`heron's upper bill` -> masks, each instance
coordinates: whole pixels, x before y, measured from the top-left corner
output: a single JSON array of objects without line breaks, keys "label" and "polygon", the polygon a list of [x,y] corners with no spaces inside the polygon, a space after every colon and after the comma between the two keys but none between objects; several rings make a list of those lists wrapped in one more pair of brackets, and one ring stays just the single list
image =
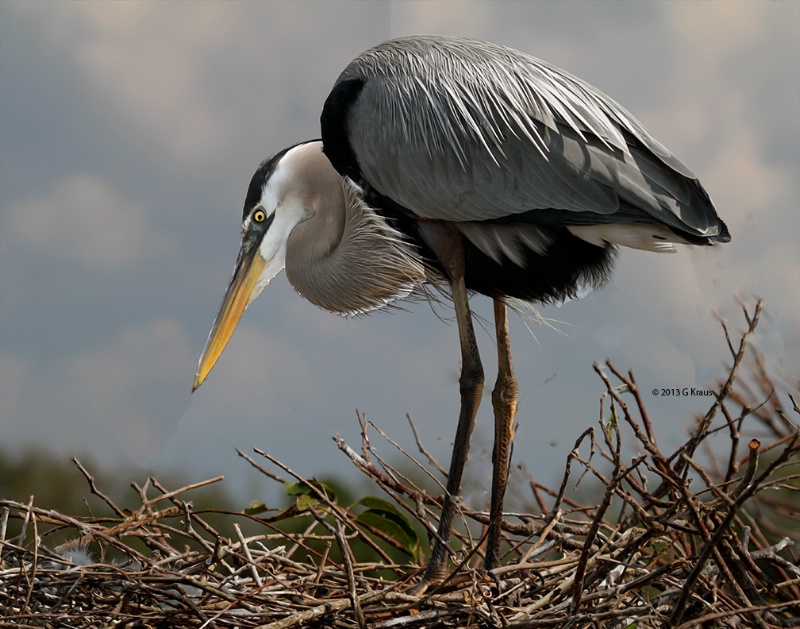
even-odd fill
[{"label": "heron's upper bill", "polygon": [[243,313],[252,300],[252,296],[257,290],[257,285],[265,266],[265,262],[259,253],[257,247],[250,250],[240,252],[239,259],[215,320],[199,362],[192,390],[196,390],[203,382],[215,364],[231,337]]}]

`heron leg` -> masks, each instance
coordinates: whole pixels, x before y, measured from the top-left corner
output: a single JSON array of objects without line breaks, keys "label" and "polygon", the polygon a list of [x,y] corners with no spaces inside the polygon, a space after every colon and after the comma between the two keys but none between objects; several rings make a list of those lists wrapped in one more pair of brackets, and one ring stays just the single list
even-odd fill
[{"label": "heron leg", "polygon": [[461,407],[441,515],[437,532],[437,537],[419,591],[424,591],[428,586],[441,582],[447,574],[448,547],[456,506],[456,499],[460,491],[463,469],[468,456],[470,437],[475,423],[475,419],[480,402],[484,383],[484,375],[468,302],[468,296],[463,275],[450,282],[460,340],[462,363],[460,381]]},{"label": "heron leg", "polygon": [[490,507],[490,517],[485,564],[487,570],[498,566],[500,550],[502,513],[503,501],[507,482],[510,452],[513,436],[513,427],[518,395],[518,386],[512,364],[506,304],[502,301],[494,299],[494,310],[498,355],[498,376],[492,395],[495,423],[495,434],[492,460],[493,470],[492,489]]}]

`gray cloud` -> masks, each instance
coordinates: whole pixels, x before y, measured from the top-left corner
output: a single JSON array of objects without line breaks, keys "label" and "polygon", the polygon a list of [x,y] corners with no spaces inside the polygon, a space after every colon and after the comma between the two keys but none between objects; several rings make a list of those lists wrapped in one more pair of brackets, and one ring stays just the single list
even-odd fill
[{"label": "gray cloud", "polygon": [[93,175],[78,173],[53,183],[52,189],[40,196],[36,195],[9,210],[8,217],[9,233],[20,246],[26,246],[32,253],[45,251],[57,261],[65,261],[114,273],[124,266],[133,264],[147,256],[163,258],[174,245],[171,238],[153,230],[144,207],[125,200],[104,181]]},{"label": "gray cloud", "polygon": [[[512,320],[516,367],[523,387],[516,457],[547,479],[561,463],[565,445],[595,420],[601,389],[590,363],[610,356],[619,367],[635,367],[642,387],[707,385],[719,372],[728,352],[712,312],[738,318],[737,297],[765,296],[769,314],[758,340],[784,374],[800,374],[798,161],[800,78],[792,69],[800,52],[798,3],[453,3],[273,2],[269,3],[5,3],[0,6],[0,89],[4,95],[0,117],[1,290],[0,295],[0,407],[5,445],[38,442],[64,457],[89,449],[110,465],[124,457],[155,467],[181,467],[198,476],[226,472],[239,487],[250,472],[233,457],[233,447],[263,446],[303,473],[351,472],[327,438],[338,429],[357,440],[356,406],[408,445],[404,414],[412,413],[436,455],[446,460],[457,413],[458,350],[455,327],[441,323],[426,304],[408,304],[405,310],[346,321],[308,305],[279,277],[251,309],[209,380],[190,400],[191,376],[236,255],[241,205],[248,180],[260,160],[291,143],[318,135],[318,112],[337,75],[354,54],[388,37],[413,32],[451,33],[499,41],[551,61],[597,85],[629,109],[702,178],[734,236],[725,247],[660,256],[625,250],[611,287],[560,307],[542,309],[566,335]],[[666,439],[677,438],[685,421],[704,406],[695,400],[652,400],[652,413]],[[479,333],[488,375],[495,368],[492,336]],[[478,419],[483,444],[492,432],[488,405]],[[475,298],[476,311],[490,319],[487,300]]]}]

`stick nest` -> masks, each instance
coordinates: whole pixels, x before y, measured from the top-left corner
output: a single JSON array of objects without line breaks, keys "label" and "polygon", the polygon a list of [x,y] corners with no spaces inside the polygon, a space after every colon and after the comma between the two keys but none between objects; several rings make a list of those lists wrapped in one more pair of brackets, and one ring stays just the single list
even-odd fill
[{"label": "stick nest", "polygon": [[[243,513],[195,512],[186,494],[219,478],[170,491],[153,478],[138,487],[141,506],[134,512],[122,509],[100,490],[91,474],[76,460],[93,493],[107,503],[111,516],[74,517],[16,501],[0,500],[0,627],[227,627],[285,629],[300,627],[416,628],[421,627],[800,627],[800,572],[796,560],[800,434],[793,420],[800,411],[791,390],[798,384],[776,385],[757,357],[747,384],[736,379],[761,313],[760,301],[751,314],[743,307],[746,327],[736,344],[721,322],[733,360],[726,379],[715,388],[713,405],[695,422],[687,441],[671,454],[662,452],[632,371],[624,374],[609,364],[594,367],[605,386],[600,402],[599,426],[583,433],[567,456],[561,487],[552,489],[529,479],[530,507],[525,513],[507,513],[503,524],[505,557],[502,566],[488,573],[480,568],[486,513],[460,506],[461,525],[451,541],[453,572],[441,586],[414,595],[424,561],[423,549],[434,534],[442,489],[427,490],[378,456],[367,437],[368,428],[381,432],[360,416],[363,437],[359,452],[337,438],[338,446],[387,498],[368,497],[351,506],[342,506],[329,486],[303,478],[263,451],[255,452],[287,475],[286,479],[240,451],[241,457],[284,486],[294,501],[287,509],[267,518],[255,507]],[[424,464],[400,449],[419,477],[440,478],[443,470],[418,441]],[[599,487],[592,499],[580,499],[574,488],[582,482]],[[20,534],[7,536],[12,523]]]}]

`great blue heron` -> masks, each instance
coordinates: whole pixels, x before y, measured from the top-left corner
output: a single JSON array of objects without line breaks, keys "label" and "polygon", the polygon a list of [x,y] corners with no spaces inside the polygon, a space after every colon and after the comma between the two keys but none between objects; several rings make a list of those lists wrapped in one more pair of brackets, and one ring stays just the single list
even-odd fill
[{"label": "great blue heron", "polygon": [[231,336],[244,310],[284,266],[290,283],[307,301],[339,314],[363,313],[409,295],[416,286],[427,283],[442,285],[452,295],[461,345],[461,409],[437,536],[424,579],[431,584],[446,575],[448,543],[470,437],[485,380],[467,301],[470,291],[493,298],[499,362],[498,377],[492,396],[495,419],[494,469],[485,565],[490,569],[498,563],[502,506],[517,395],[508,335],[506,301],[511,298],[543,303],[575,296],[581,289],[600,285],[609,278],[617,245],[658,252],[674,251],[673,243],[704,245],[730,241],[729,233],[695,175],[622,107],[592,86],[553,66],[518,51],[490,43],[442,36],[412,36],[388,41],[361,54],[346,67],[327,98],[321,116],[321,140],[299,143],[262,162],[252,179],[244,205],[241,247],[234,271],[199,364],[193,388],[201,385]]}]

